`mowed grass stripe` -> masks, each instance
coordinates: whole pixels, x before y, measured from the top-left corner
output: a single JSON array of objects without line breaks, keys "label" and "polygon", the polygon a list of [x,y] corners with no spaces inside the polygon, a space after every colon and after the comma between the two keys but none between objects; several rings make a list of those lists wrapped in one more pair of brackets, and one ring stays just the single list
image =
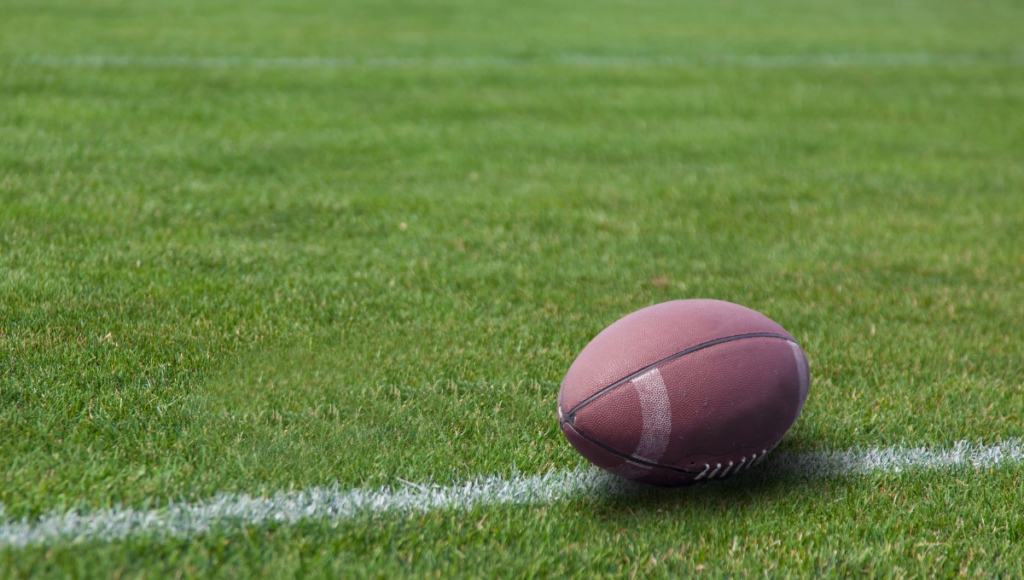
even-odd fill
[{"label": "mowed grass stripe", "polygon": [[643,56],[574,54],[527,57],[502,56],[424,57],[275,57],[271,58],[220,56],[191,57],[187,56],[85,55],[55,56],[36,55],[15,57],[7,61],[14,66],[192,68],[223,68],[242,67],[283,69],[328,68],[503,67],[542,65],[558,65],[592,67],[618,66],[635,67],[659,66],[682,67],[730,66],[756,68],[773,68],[867,66],[970,66],[985,65],[1024,66],[1024,54],[1001,54],[879,53],[827,53],[823,54],[789,54],[779,55],[745,54],[702,56],[672,55]]},{"label": "mowed grass stripe", "polygon": [[[608,496],[643,492],[652,488],[617,478],[595,468],[550,472],[543,475],[481,478],[450,486],[423,485],[407,482],[405,487],[395,490],[387,488],[342,490],[337,487],[316,487],[296,492],[279,492],[270,497],[254,497],[244,494],[221,494],[209,500],[190,504],[171,504],[164,508],[145,510],[122,508],[103,510],[85,514],[71,511],[43,516],[36,521],[4,522],[0,530],[0,546],[23,547],[61,542],[115,541],[138,535],[151,534],[168,537],[186,537],[230,524],[262,525],[266,523],[291,524],[314,519],[344,519],[363,512],[422,511],[471,508],[478,505],[551,503],[577,494]],[[1020,463],[1024,460],[1024,439],[1014,438],[992,446],[976,445],[962,440],[950,447],[896,447],[801,453],[780,453],[770,457],[765,466],[741,477],[814,479],[839,476],[884,474],[919,469],[993,468]]]},{"label": "mowed grass stripe", "polygon": [[93,510],[169,496],[192,502],[226,491],[251,494],[339,483],[346,488],[375,488],[405,479],[451,484],[482,474],[540,473],[580,461],[551,423],[558,381],[586,341],[622,314],[675,298],[714,297],[756,307],[796,332],[815,362],[812,402],[785,445],[792,451],[1019,436],[1020,267],[1016,249],[1022,219],[1014,132],[1021,69],[550,69],[525,67],[500,71],[387,69],[316,75],[308,71],[157,69],[18,69],[14,91],[38,81],[40,94],[12,100],[11,179],[3,182],[3,214],[15,227],[2,257],[12,273],[0,295],[7,323],[4,425],[10,428],[5,504],[12,518],[33,517],[73,504]]}]

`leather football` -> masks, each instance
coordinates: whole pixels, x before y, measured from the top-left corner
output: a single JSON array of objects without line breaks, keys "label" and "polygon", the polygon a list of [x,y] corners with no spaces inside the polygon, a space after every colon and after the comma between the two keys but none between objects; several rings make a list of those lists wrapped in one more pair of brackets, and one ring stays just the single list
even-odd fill
[{"label": "leather football", "polygon": [[565,375],[558,398],[558,420],[566,438],[587,460],[617,476],[659,486],[676,486],[729,477],[759,464],[797,419],[809,392],[809,369],[806,355],[791,334],[763,314],[733,303],[696,298],[654,305],[625,316],[602,331],[584,348]]}]

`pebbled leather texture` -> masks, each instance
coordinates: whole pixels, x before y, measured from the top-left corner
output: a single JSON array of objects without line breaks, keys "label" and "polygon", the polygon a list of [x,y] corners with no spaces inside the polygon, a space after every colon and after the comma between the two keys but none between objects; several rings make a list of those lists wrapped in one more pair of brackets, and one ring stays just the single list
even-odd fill
[{"label": "pebbled leather texture", "polygon": [[[656,305],[629,315],[605,329],[586,346],[565,376],[559,396],[559,417],[566,439],[592,463],[620,476],[657,485],[683,485],[697,481],[727,477],[749,468],[777,444],[796,420],[808,393],[809,375],[806,357],[789,333],[760,313],[732,303],[712,300],[685,300]],[[748,337],[715,344],[667,361],[675,354],[716,339],[765,333],[777,335]],[[660,361],[666,361],[625,382],[621,380]]]}]

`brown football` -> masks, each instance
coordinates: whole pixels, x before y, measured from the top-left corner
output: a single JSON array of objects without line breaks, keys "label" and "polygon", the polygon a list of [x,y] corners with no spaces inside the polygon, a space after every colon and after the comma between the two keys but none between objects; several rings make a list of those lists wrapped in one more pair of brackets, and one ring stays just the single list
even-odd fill
[{"label": "brown football", "polygon": [[809,373],[807,358],[793,337],[779,325],[759,312],[729,302],[701,299],[668,302],[651,306],[625,316],[602,331],[581,351],[564,378],[558,398],[558,418],[565,437],[590,462],[618,476],[656,485],[673,486],[729,477],[761,462],[796,420],[808,395]]}]

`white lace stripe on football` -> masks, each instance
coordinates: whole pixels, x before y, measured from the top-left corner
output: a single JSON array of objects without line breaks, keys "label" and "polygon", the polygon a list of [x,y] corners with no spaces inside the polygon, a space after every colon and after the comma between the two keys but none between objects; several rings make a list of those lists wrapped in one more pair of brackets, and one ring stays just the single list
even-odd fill
[{"label": "white lace stripe on football", "polygon": [[798,371],[800,394],[800,403],[797,415],[801,412],[808,395],[809,387],[809,378],[805,361],[805,355],[800,347],[795,342],[788,342],[793,352]]},{"label": "white lace stripe on football", "polygon": [[656,464],[663,455],[669,443],[672,428],[671,411],[666,386],[659,370],[656,368],[632,380],[638,394],[641,406],[643,426],[640,441],[633,455],[638,459]]}]

